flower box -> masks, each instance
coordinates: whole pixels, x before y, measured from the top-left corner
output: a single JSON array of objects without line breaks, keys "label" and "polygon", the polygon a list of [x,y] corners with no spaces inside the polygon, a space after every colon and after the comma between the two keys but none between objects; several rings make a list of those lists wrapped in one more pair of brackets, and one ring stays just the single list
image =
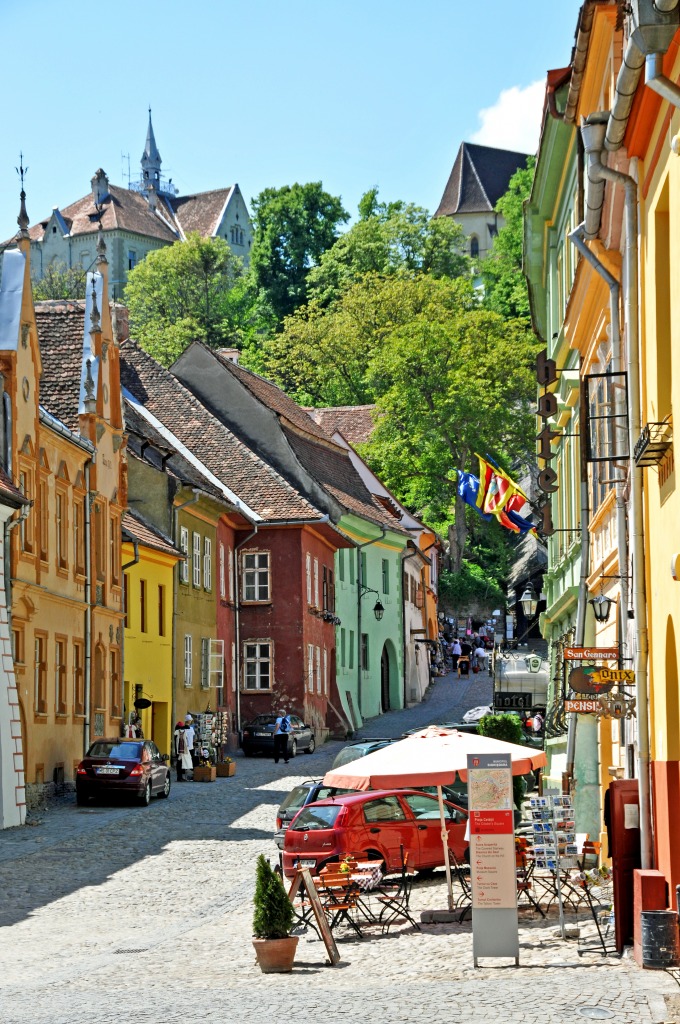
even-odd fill
[{"label": "flower box", "polygon": [[211,782],[215,781],[217,774],[216,766],[212,765],[207,765],[203,766],[196,766],[193,771],[194,781],[201,782]]},{"label": "flower box", "polygon": [[220,762],[216,765],[217,777],[230,777],[235,775],[236,764],[233,760],[229,762]]}]

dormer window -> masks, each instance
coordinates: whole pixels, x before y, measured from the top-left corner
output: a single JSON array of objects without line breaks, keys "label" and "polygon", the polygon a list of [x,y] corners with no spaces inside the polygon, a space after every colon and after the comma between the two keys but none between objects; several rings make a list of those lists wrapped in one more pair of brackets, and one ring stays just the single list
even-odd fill
[{"label": "dormer window", "polygon": [[52,233],[55,234],[57,233],[57,229],[56,226],[53,226],[52,229]]}]

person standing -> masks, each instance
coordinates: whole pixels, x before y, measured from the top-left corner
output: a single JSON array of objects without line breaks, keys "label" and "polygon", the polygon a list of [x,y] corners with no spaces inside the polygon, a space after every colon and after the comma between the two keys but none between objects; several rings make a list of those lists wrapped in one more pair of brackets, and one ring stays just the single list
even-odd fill
[{"label": "person standing", "polygon": [[457,668],[459,658],[462,652],[460,641],[457,637],[453,642],[451,654],[452,664],[452,671],[455,671]]},{"label": "person standing", "polygon": [[539,735],[543,728],[544,720],[543,716],[540,711],[536,711],[533,717],[533,731],[534,735]]},{"label": "person standing", "polygon": [[480,642],[474,652],[475,660],[480,672],[486,672],[487,668],[487,652]]},{"label": "person standing", "polygon": [[188,712],[185,716],[184,724],[185,736],[190,757],[192,763],[191,768],[196,767],[197,759],[195,752],[195,731],[193,725],[193,716]]},{"label": "person standing", "polygon": [[277,764],[281,755],[284,759],[285,763],[289,763],[288,739],[288,735],[290,731],[290,719],[285,708],[281,708],[276,721],[273,737],[274,743],[274,760]]},{"label": "person standing", "polygon": [[178,721],[174,733],[174,750],[176,759],[177,781],[180,782],[186,781],[184,775],[184,771],[192,768],[192,760],[187,745],[184,722]]}]

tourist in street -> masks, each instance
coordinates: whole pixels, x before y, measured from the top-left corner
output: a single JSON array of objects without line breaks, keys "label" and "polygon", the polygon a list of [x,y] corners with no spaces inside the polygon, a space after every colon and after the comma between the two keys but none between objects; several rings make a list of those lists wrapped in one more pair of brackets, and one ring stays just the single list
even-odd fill
[{"label": "tourist in street", "polygon": [[178,721],[174,733],[174,749],[176,760],[177,782],[187,781],[184,776],[185,770],[190,770],[193,766],[191,756],[188,749],[185,731],[185,726],[182,721]]},{"label": "tourist in street", "polygon": [[274,742],[274,760],[277,765],[281,756],[287,765],[289,761],[288,753],[288,735],[290,731],[290,720],[285,708],[281,708],[276,721],[273,738]]},{"label": "tourist in street", "polygon": [[480,642],[474,652],[475,662],[480,672],[487,672],[487,652]]},{"label": "tourist in street", "polygon": [[453,672],[457,669],[458,659],[462,652],[460,641],[457,637],[453,643],[451,651],[452,667]]},{"label": "tourist in street", "polygon": [[533,717],[533,731],[534,735],[540,734],[543,728],[544,719],[540,711],[537,711]]},{"label": "tourist in street", "polygon": [[457,667],[458,678],[464,677],[468,677],[470,670],[470,660],[469,656],[465,654],[460,654],[462,655],[458,658]]},{"label": "tourist in street", "polygon": [[196,766],[198,759],[195,752],[195,731],[193,725],[193,718],[191,714],[187,713],[184,721],[185,737],[192,764],[192,768]]}]

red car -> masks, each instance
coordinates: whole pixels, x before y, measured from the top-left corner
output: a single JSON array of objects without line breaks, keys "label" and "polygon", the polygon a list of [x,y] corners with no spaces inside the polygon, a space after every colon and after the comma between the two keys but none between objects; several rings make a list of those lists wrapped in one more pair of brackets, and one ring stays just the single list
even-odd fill
[{"label": "red car", "polygon": [[78,766],[76,773],[76,796],[78,806],[86,805],[89,800],[114,795],[128,795],[135,798],[145,805],[149,805],[152,795],[167,799],[171,786],[170,769],[168,765],[169,756],[161,754],[153,741],[140,739],[102,739],[94,742]]},{"label": "red car", "polygon": [[[436,797],[416,790],[393,790],[359,793],[331,798],[305,805],[292,821],[284,837],[283,870],[286,877],[293,877],[296,867],[309,867],[317,871],[327,862],[339,859],[348,854],[385,860],[386,872],[398,872],[401,868],[401,847],[408,856],[408,867],[422,872],[444,864],[439,805]],[[466,840],[467,812],[449,801],[444,801],[450,847],[460,862],[465,858],[468,845]]]}]

